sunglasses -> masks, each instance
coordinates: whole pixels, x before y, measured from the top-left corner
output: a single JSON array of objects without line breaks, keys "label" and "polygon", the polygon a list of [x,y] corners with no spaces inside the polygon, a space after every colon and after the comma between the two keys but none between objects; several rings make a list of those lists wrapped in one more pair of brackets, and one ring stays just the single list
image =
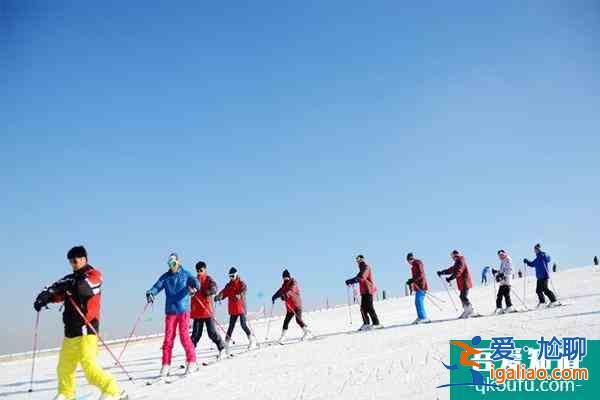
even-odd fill
[{"label": "sunglasses", "polygon": [[230,273],[229,278],[234,278],[237,276],[235,274],[231,274]]}]

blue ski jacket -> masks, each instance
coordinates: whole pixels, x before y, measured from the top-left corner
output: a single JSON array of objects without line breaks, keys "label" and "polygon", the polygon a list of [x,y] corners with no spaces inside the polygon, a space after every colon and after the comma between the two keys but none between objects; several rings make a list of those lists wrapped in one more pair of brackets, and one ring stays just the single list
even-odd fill
[{"label": "blue ski jacket", "polygon": [[165,313],[168,315],[179,314],[190,311],[190,302],[189,287],[199,289],[199,283],[196,277],[182,267],[180,267],[178,271],[174,273],[169,271],[163,274],[148,292],[155,296],[164,289],[166,296]]},{"label": "blue ski jacket", "polygon": [[549,268],[548,264],[550,263],[551,258],[544,252],[539,252],[534,260],[530,261],[526,259],[524,260],[527,265],[531,267],[535,268],[536,274],[537,279],[549,279]]}]

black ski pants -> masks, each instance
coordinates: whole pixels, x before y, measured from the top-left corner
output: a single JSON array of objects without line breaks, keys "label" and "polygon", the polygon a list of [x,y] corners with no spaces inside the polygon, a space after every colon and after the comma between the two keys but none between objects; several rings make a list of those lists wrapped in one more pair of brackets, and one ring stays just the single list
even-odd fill
[{"label": "black ski pants", "polygon": [[502,308],[502,299],[504,298],[507,307],[511,307],[512,306],[512,302],[510,296],[511,285],[500,285],[499,288],[497,295],[496,304],[496,308]]},{"label": "black ski pants", "polygon": [[471,303],[470,302],[468,298],[469,288],[463,288],[460,292],[459,298],[460,298],[463,308],[470,306]]},{"label": "black ski pants", "polygon": [[240,314],[242,315],[231,315],[230,317],[228,329],[227,331],[226,340],[230,339],[233,333],[235,326],[236,323],[239,317],[241,327],[248,337],[249,336],[251,335],[251,331],[249,328],[247,324],[247,319],[245,314]]},{"label": "black ski pants", "polygon": [[215,322],[213,318],[207,318],[203,319],[193,319],[193,326],[191,338],[195,348],[202,337],[204,325],[206,327],[207,333],[212,342],[216,345],[219,351],[225,347],[223,340],[215,328]]},{"label": "black ski pants", "polygon": [[302,311],[301,309],[297,309],[293,311],[287,311],[283,324],[283,330],[287,330],[289,328],[289,324],[292,318],[295,316],[296,323],[302,328],[303,328],[307,325],[302,321]]},{"label": "black ski pants", "polygon": [[380,323],[373,304],[373,295],[366,293],[361,295],[361,313],[364,325],[370,325],[370,318],[372,321],[373,325],[379,325]]},{"label": "black ski pants", "polygon": [[548,288],[548,283],[549,279],[547,278],[545,279],[539,279],[537,280],[536,291],[540,303],[545,303],[545,299],[544,295],[545,295],[549,298],[550,302],[554,302],[556,301],[556,297],[554,293]]}]

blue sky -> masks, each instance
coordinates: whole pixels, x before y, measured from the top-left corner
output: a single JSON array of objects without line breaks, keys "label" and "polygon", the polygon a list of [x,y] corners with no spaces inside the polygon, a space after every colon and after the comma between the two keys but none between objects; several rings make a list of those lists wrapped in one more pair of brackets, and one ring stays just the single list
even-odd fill
[{"label": "blue sky", "polygon": [[[125,336],[144,303],[144,292],[165,269],[168,252],[177,251],[189,267],[202,258],[222,287],[228,266],[236,265],[250,288],[249,298],[254,309],[261,301],[257,293],[271,294],[279,284],[283,265],[299,279],[306,304],[344,301],[343,280],[355,274],[354,255],[363,252],[374,266],[379,288],[398,295],[408,275],[404,254],[413,251],[426,262],[430,282],[439,287],[432,272],[451,263],[447,254],[456,247],[465,253],[476,276],[485,264],[494,263],[497,248],[507,248],[516,260],[532,255],[531,246],[540,240],[559,265],[586,265],[598,253],[600,110],[600,7],[596,1],[464,2],[238,2],[229,5],[198,2],[104,2],[96,4],[2,0],[0,4],[0,185],[2,189],[0,243],[5,276],[0,285],[7,307],[1,316],[0,353],[29,349],[33,319],[32,300],[44,285],[69,272],[64,253],[74,244],[87,245],[91,262],[105,272],[103,330],[107,337]],[[62,333],[58,311],[43,314],[43,346],[58,345]],[[161,330],[162,310],[158,306],[142,326],[142,333]]]}]

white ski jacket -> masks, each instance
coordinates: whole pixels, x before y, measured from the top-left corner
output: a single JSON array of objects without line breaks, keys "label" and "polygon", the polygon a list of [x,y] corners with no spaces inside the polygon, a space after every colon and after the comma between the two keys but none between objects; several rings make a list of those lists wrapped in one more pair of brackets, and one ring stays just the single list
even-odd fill
[{"label": "white ski jacket", "polygon": [[511,285],[512,277],[513,273],[512,262],[511,258],[507,254],[507,256],[501,263],[499,271],[501,273],[504,275],[504,278],[498,282],[501,285]]}]

